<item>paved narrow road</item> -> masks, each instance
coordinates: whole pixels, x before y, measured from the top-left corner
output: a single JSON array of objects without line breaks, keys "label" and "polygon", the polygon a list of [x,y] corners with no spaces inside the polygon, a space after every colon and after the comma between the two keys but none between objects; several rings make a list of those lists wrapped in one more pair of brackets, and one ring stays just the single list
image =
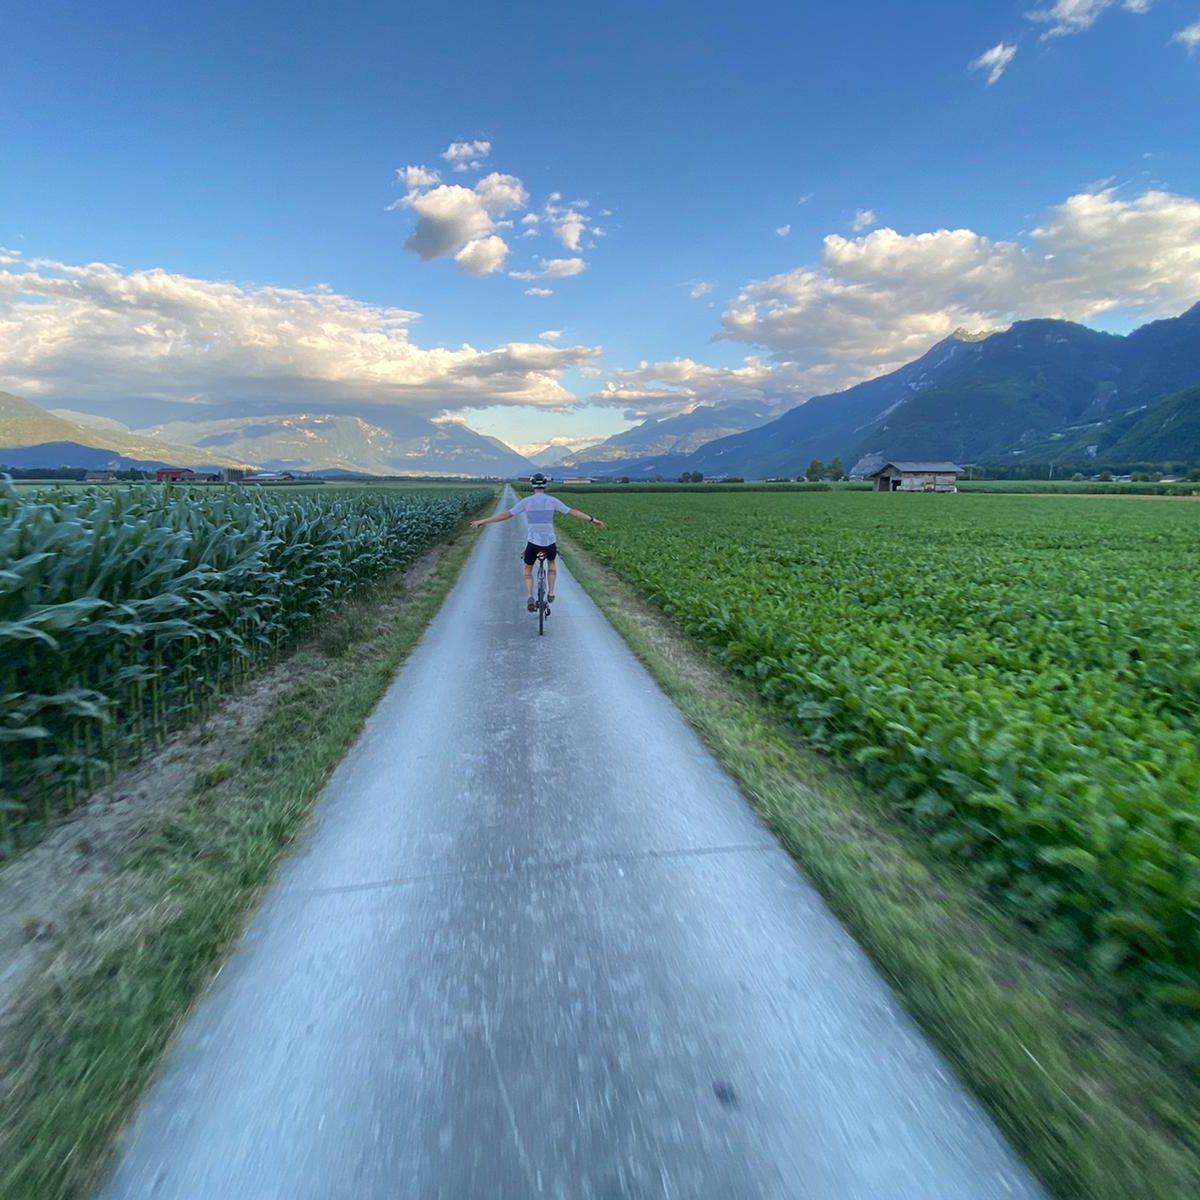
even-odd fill
[{"label": "paved narrow road", "polygon": [[522,520],[485,529],[461,580],[328,787],[313,828],[179,1040],[127,1137],[105,1196],[160,1200],[524,1200],[529,1197],[863,1200],[1029,1200],[1042,1194],[698,740],[593,605],[563,570],[546,637],[539,639],[518,587]]}]

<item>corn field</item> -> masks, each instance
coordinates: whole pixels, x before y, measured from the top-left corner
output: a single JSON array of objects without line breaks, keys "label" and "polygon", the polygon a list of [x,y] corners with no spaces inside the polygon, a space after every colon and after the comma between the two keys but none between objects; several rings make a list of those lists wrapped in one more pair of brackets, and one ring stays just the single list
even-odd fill
[{"label": "corn field", "polygon": [[410,563],[487,499],[489,490],[280,493],[241,488],[199,491],[147,486],[22,494],[0,480],[0,856],[72,806],[123,764],[135,760],[172,728],[203,714],[226,687],[237,684],[274,655],[318,613],[367,580]]}]

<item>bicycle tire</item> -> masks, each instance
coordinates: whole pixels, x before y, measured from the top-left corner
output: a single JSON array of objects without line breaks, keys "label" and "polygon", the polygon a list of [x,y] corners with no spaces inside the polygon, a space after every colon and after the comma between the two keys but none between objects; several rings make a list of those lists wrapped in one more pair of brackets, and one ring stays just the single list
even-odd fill
[{"label": "bicycle tire", "polygon": [[544,635],[544,628],[546,607],[545,594],[546,578],[545,561],[544,557],[539,556],[537,580],[537,607],[539,626],[539,636]]}]

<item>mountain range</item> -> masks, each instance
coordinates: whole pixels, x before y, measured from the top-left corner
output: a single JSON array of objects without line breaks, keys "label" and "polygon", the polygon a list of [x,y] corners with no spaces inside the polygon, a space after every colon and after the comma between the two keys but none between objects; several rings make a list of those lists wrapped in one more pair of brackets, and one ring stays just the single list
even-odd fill
[{"label": "mountain range", "polygon": [[773,420],[739,433],[710,441],[689,454],[668,453],[591,464],[593,474],[672,477],[683,471],[757,478],[798,475],[813,458],[827,462],[837,455],[847,466],[863,459],[948,459],[981,465],[1200,462],[1200,307],[1198,303],[1179,317],[1153,322],[1125,336],[1098,332],[1072,322],[1044,319],[1021,321],[1002,331],[976,335],[960,330],[903,368],[837,393],[815,397]]},{"label": "mountain range", "polygon": [[476,433],[458,422],[437,422],[399,411],[388,415],[388,428],[351,414],[301,414],[247,417],[208,421],[172,422],[149,430],[154,436],[185,442],[199,451],[231,454],[272,470],[325,470],[336,469],[378,475],[419,474],[511,477],[532,470],[530,462],[499,440]]},{"label": "mountain range", "polygon": [[437,422],[402,412],[389,416],[389,430],[357,416],[341,414],[305,414],[262,416],[205,421],[175,421],[136,432],[117,421],[63,409],[51,412],[10,393],[0,393],[0,464],[12,467],[83,467],[95,469],[173,465],[200,466],[251,466],[277,470],[339,470],[351,473],[435,475],[508,476],[530,472],[532,464],[501,441],[477,433],[456,422]]},{"label": "mountain range", "polygon": [[195,466],[245,466],[245,461],[223,453],[199,453],[193,446],[171,443],[152,435],[136,433],[118,422],[72,413],[68,415],[48,411],[29,401],[6,392],[0,392],[0,463],[12,467],[82,467],[93,469],[163,466],[177,464]]},{"label": "mountain range", "polygon": [[618,433],[589,449],[579,451],[561,460],[563,465],[584,474],[605,473],[611,470],[611,464],[651,456],[686,455],[697,451],[710,442],[760,426],[779,415],[781,407],[753,399],[710,405],[699,405],[689,412],[666,418],[648,418],[636,426]]},{"label": "mountain range", "polygon": [[812,459],[867,464],[888,459],[947,459],[993,467],[1017,464],[1101,465],[1200,464],[1200,307],[1199,303],[1178,317],[1156,321],[1121,337],[1052,318],[1020,321],[1005,330],[976,334],[959,330],[904,367],[837,393],[818,396],[780,413],[783,401],[742,400],[703,406],[670,418],[650,418],[597,444],[572,450],[553,443],[527,456],[454,420],[433,420],[392,407],[368,407],[359,414],[304,413],[171,422],[141,430],[65,408],[51,412],[13,395],[0,392],[0,465],[36,466],[227,465],[376,474],[422,474],[513,477],[543,466],[596,476],[673,477],[684,471],[756,479],[801,474]]}]

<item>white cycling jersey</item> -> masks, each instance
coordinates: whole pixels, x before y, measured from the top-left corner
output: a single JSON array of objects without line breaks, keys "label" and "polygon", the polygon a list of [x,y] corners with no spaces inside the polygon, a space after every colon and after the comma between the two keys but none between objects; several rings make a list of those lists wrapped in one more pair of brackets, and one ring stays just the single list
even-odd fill
[{"label": "white cycling jersey", "polygon": [[557,498],[543,493],[534,493],[515,504],[509,511],[512,516],[522,514],[526,517],[528,531],[527,540],[533,545],[545,547],[555,544],[554,515],[558,512],[566,513],[570,511],[570,507]]}]

